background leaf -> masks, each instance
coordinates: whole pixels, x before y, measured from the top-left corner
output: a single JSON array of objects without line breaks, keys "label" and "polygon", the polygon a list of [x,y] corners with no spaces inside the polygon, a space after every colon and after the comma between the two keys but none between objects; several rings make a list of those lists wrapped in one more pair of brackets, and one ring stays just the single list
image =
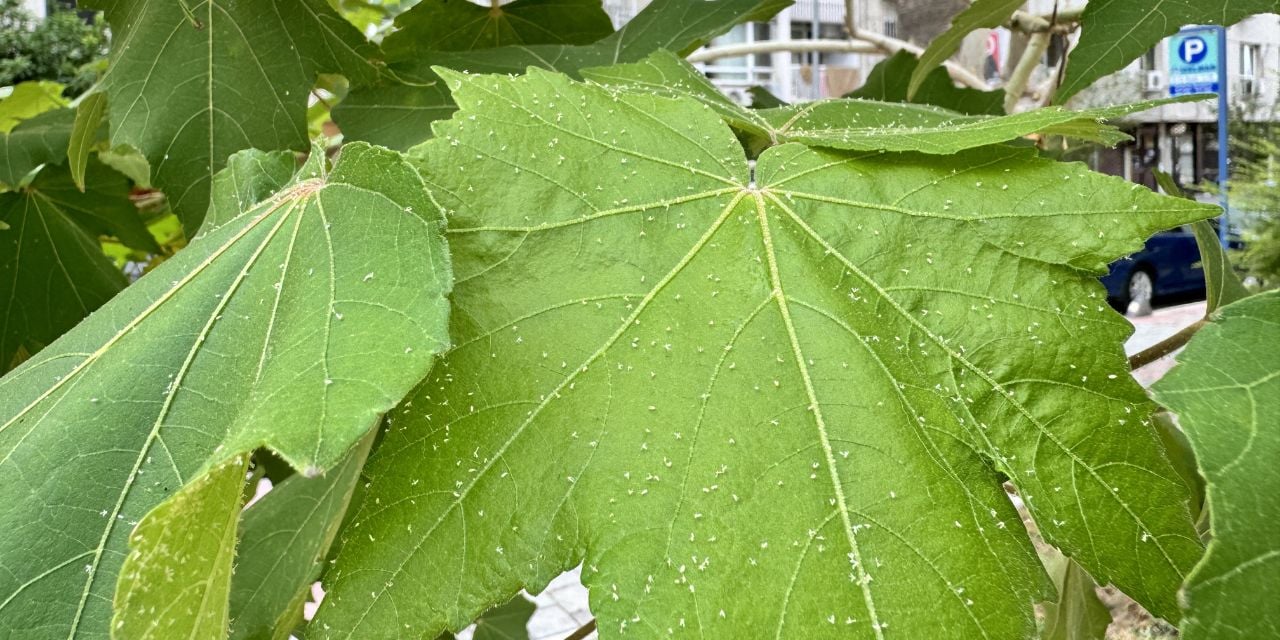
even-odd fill
[{"label": "background leaf", "polygon": [[144,517],[131,534],[131,544],[134,548],[121,569],[120,584],[114,604],[116,624],[112,626],[112,637],[144,640],[182,637],[191,640],[219,640],[227,636],[228,620],[226,604],[232,578],[232,559],[235,554],[238,522],[249,456],[242,455],[217,466],[180,490]]},{"label": "background leaf", "polygon": [[1042,550],[1042,558],[1058,592],[1058,600],[1044,605],[1045,617],[1041,640],[1102,640],[1112,619],[1110,611],[1097,597],[1095,581],[1075,562],[1053,549]]},{"label": "background leaf", "polygon": [[[266,446],[310,477],[336,465],[362,436],[423,377],[446,340],[447,294],[452,279],[438,218],[415,170],[394,152],[351,144],[330,172],[317,152],[287,190],[195,241],[130,286],[97,313],[0,381],[0,525],[11,534],[0,538],[0,634],[34,638],[106,637],[113,593],[131,525],[187,483],[227,460]],[[178,607],[185,584],[173,582],[155,597],[170,596]],[[144,535],[139,545],[154,544]]]},{"label": "background leaf", "polygon": [[924,83],[927,76],[958,50],[964,38],[977,29],[998,27],[1008,20],[1014,12],[1024,4],[1025,0],[973,0],[971,4],[955,16],[947,30],[931,40],[927,48],[919,57],[919,62],[913,70],[909,81],[907,93],[909,97],[914,96]]},{"label": "background leaf", "polygon": [[[10,227],[0,233],[0,372],[6,372],[62,335],[124,288],[127,279],[103,253],[96,236],[85,228],[94,222],[85,217],[75,201],[62,200],[68,186],[79,197],[64,168],[40,173],[30,187],[14,192],[0,193],[0,221]],[[126,208],[133,210],[133,218],[141,224],[127,195],[127,184],[123,192],[94,194],[100,211],[107,214]]]},{"label": "background leaf", "polygon": [[396,18],[395,23],[398,30],[387,36],[382,43],[383,51],[393,59],[409,59],[418,51],[463,51],[512,45],[555,44],[590,44],[613,33],[612,23],[599,0],[517,0],[504,5],[482,6],[463,0],[424,0]]},{"label": "background leaf", "polygon": [[94,93],[85,97],[77,107],[68,149],[68,164],[74,182],[82,192],[85,188],[85,173],[90,153],[99,142],[106,139],[106,132],[101,129],[106,113],[106,95],[102,93]]},{"label": "background leaf", "polygon": [[291,475],[245,511],[235,577],[230,585],[231,640],[285,640],[302,621],[303,606],[310,594],[310,586],[319,575],[323,561],[342,521],[374,437],[370,432],[339,465],[321,477],[309,478],[300,474]]},{"label": "background leaf", "polygon": [[843,97],[883,101],[933,105],[968,115],[1004,115],[1004,93],[1000,91],[985,91],[964,87],[957,87],[946,70],[936,67],[927,74],[913,95],[908,98],[908,87],[918,65],[918,59],[909,52],[900,51],[873,66],[863,86]]},{"label": "background leaf", "polygon": [[1280,0],[1220,0],[1209,2],[1178,0],[1091,0],[1085,7],[1080,19],[1081,33],[1079,40],[1069,55],[1065,76],[1054,98],[1056,103],[1063,103],[1102,77],[1120,70],[1155,46],[1162,39],[1177,32],[1183,26],[1196,24],[1229,26],[1253,14],[1280,12]]},{"label": "background leaf", "polygon": [[1212,537],[1205,555],[1188,578],[1184,590],[1186,613],[1181,626],[1186,640],[1272,637],[1280,632],[1280,612],[1270,605],[1280,586],[1280,550],[1275,545],[1274,524],[1280,520],[1280,482],[1275,463],[1280,457],[1280,332],[1280,292],[1271,291],[1221,307],[1213,323],[1200,330],[1178,357],[1179,364],[1152,387],[1158,401],[1177,414],[1179,423],[1195,451],[1206,484]]},{"label": "background leaf", "polygon": [[1052,590],[1001,482],[1015,483],[1048,540],[1161,615],[1176,613],[1175,590],[1201,550],[1187,512],[1185,487],[1163,457],[1147,418],[1153,408],[1129,373],[1121,345],[1132,327],[1107,306],[1096,276],[1155,231],[1217,211],[1015,149],[988,147],[949,157],[823,151],[792,143],[764,150],[752,171],[734,134],[703,104],[573,82],[561,75],[534,70],[521,77],[447,75],[462,110],[414,152],[451,219],[450,243],[459,273],[451,331],[458,345],[389,419],[386,437],[367,465],[368,491],[344,532],[310,638],[429,636],[461,626],[522,587],[533,592],[579,562],[603,633],[702,634],[723,637],[922,637],[942,628],[957,636],[1028,637],[1036,630],[1029,603],[1049,598]]},{"label": "background leaf", "polygon": [[67,106],[68,101],[62,97],[63,85],[52,81],[31,81],[19,83],[14,86],[10,95],[0,101],[0,133],[8,133],[18,123],[47,111]]},{"label": "background leaf", "polygon": [[376,73],[368,61],[376,50],[323,0],[282,0],[266,3],[203,0],[199,2],[147,2],[143,0],[93,0],[83,5],[105,11],[113,36],[108,69],[100,84],[109,100],[111,143],[132,145],[149,160],[153,185],[163,191],[190,234],[195,232],[208,208],[210,182],[232,153],[246,148],[303,150],[308,143],[305,115],[308,95],[319,73],[343,73],[355,84],[371,81]]},{"label": "background leaf", "polygon": [[661,48],[684,54],[744,21],[769,19],[774,13],[791,4],[791,0],[653,0],[619,31],[594,43],[578,46],[550,44],[473,50],[465,52],[442,52],[417,50],[411,55],[390,59],[390,74],[384,74],[377,86],[354,90],[332,112],[347,139],[363,140],[397,149],[406,149],[430,137],[430,122],[448,117],[457,108],[432,66],[475,72],[520,74],[532,67],[555,70],[574,75],[585,68],[639,60]]},{"label": "background leaf", "polygon": [[60,108],[41,113],[21,122],[6,134],[0,134],[0,184],[13,188],[18,187],[32,171],[47,163],[60,164],[65,160],[76,110],[65,108]]}]

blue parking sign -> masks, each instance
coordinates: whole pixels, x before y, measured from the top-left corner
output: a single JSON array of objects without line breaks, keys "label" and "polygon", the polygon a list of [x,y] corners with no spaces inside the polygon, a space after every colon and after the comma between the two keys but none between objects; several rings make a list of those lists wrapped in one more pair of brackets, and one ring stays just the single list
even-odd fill
[{"label": "blue parking sign", "polygon": [[1219,31],[1215,29],[1189,29],[1180,32],[1169,39],[1169,92],[1171,96],[1204,93],[1217,93],[1220,89]]}]

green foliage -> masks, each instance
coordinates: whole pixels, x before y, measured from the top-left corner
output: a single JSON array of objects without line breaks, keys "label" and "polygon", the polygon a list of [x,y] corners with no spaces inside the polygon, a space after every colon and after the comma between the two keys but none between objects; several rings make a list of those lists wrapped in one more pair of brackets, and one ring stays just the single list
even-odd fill
[{"label": "green foliage", "polygon": [[1097,597],[1095,582],[1079,564],[1050,548],[1042,557],[1049,575],[1053,581],[1058,594],[1057,600],[1045,604],[1045,617],[1041,640],[1102,640],[1111,621],[1110,611]]},{"label": "green foliage", "polygon": [[371,432],[335,469],[317,479],[300,474],[292,474],[244,513],[236,572],[230,596],[231,638],[235,640],[283,640],[302,622],[303,606],[309,596],[311,583],[319,577],[324,559],[341,523],[374,437]]},{"label": "green foliage", "polygon": [[33,81],[19,84],[13,87],[10,95],[0,101],[0,133],[8,133],[20,122],[42,113],[68,104],[67,100],[62,97],[63,85],[49,81]]},{"label": "green foliage", "polygon": [[[1099,637],[1110,617],[1093,592],[1096,576],[1172,622],[1183,619],[1188,638],[1275,633],[1261,595],[1273,591],[1265,532],[1280,516],[1248,483],[1269,482],[1277,299],[1248,298],[1205,222],[1218,210],[1053,160],[1022,138],[1049,135],[1112,143],[1124,137],[1106,121],[1162,102],[1077,111],[1056,107],[1005,115],[1002,93],[958,89],[936,64],[972,26],[1004,21],[1012,3],[980,0],[919,61],[905,52],[886,58],[850,97],[789,106],[756,91],[757,110],[740,108],[681,57],[718,34],[786,7],[784,0],[656,0],[616,32],[596,0],[522,0],[490,7],[455,1],[294,0],[266,3],[93,0],[111,21],[116,44],[99,89],[69,106],[58,83],[21,83],[0,108],[0,369],[0,442],[0,638],[445,638],[474,623],[476,640],[524,638],[536,592],[565,570],[580,565],[603,636],[836,637]],[[1158,229],[1195,224],[1217,323],[1196,339],[1160,397],[1179,412],[1186,435],[1134,382],[1121,347],[1132,327],[1109,308],[1096,277]],[[316,579],[328,592],[315,622],[303,622],[302,609]],[[1195,522],[1214,527],[1207,558]],[[1134,42],[1146,37],[1152,22],[1133,18]]]},{"label": "green foliage", "polygon": [[1280,555],[1275,546],[1274,527],[1280,520],[1280,482],[1274,462],[1280,457],[1280,329],[1280,292],[1268,292],[1222,307],[1212,324],[1193,338],[1178,359],[1180,364],[1154,386],[1157,398],[1175,412],[1195,452],[1207,486],[1212,538],[1204,557],[1189,576],[1183,592],[1186,612],[1182,625],[1183,638],[1270,638],[1280,633],[1280,615],[1271,604],[1280,584]]},{"label": "green foliage", "polygon": [[[102,253],[90,220],[77,209],[86,204],[73,187],[69,194],[65,187],[70,181],[63,170],[42,172],[27,189],[0,194],[0,221],[8,227],[0,236],[0,372],[6,372],[62,335],[124,288],[127,282],[124,276]],[[135,212],[127,199],[128,185],[118,182],[112,186],[102,185],[89,209],[128,230],[129,215],[140,225]]]},{"label": "green foliage", "polygon": [[108,40],[105,28],[99,21],[87,22],[74,11],[56,10],[43,20],[36,20],[24,9],[21,0],[0,0],[0,87],[35,80],[48,80],[65,85],[67,94],[74,96],[86,91],[96,79],[96,73],[91,64],[105,56]]},{"label": "green foliage", "polygon": [[746,19],[766,19],[790,3],[785,0],[719,0],[713,4],[701,0],[653,0],[623,28],[587,45],[566,45],[550,39],[544,31],[531,32],[526,38],[541,37],[535,44],[526,39],[526,46],[508,46],[449,52],[404,46],[402,55],[389,57],[389,71],[376,86],[352,92],[334,111],[333,116],[348,138],[367,141],[396,149],[406,149],[430,136],[430,122],[449,117],[456,107],[433,67],[439,66],[462,71],[493,73],[522,73],[532,66],[575,75],[584,68],[639,60],[659,49],[688,52]]},{"label": "green foliage", "polygon": [[859,98],[879,101],[933,105],[968,115],[1004,115],[1004,93],[999,91],[982,91],[977,89],[956,87],[945,69],[934,67],[923,79],[914,93],[908,98],[909,81],[915,74],[919,59],[905,51],[900,51],[874,66],[862,87],[843,96],[847,98]]},{"label": "green foliage", "polygon": [[749,110],[734,103],[688,63],[667,51],[659,51],[636,63],[582,70],[583,77],[610,86],[645,90],[660,95],[693,98],[722,116],[730,125],[749,138],[753,148],[792,141],[847,150],[915,151],[932,154],[950,154],[969,149],[1010,141],[1035,133],[1054,134],[1113,144],[1129,138],[1114,127],[1103,124],[1104,120],[1144,111],[1169,101],[1155,101],[1075,112],[1057,106],[1005,116],[965,116],[936,107],[844,99],[818,101],[763,110]]},{"label": "green foliage", "polygon": [[[228,556],[190,548],[191,561],[208,554],[208,571],[177,572],[162,590],[152,578],[178,551],[168,540],[183,540],[214,523],[181,516],[190,508],[237,510],[228,480],[199,480],[227,461],[267,446],[309,477],[332,468],[425,373],[444,345],[450,272],[437,214],[416,172],[393,152],[350,144],[331,171],[317,152],[283,191],[227,220],[121,293],[90,318],[0,381],[0,523],[12,534],[0,539],[0,593],[6,593],[0,635],[17,635],[38,627],[46,636],[105,636],[112,616],[111,601],[127,545],[134,549],[128,565],[142,574],[121,581],[115,623],[137,631],[150,628],[153,610],[187,611],[189,590],[223,588],[203,583]],[[131,524],[159,505],[165,505],[148,526],[129,536]],[[220,621],[227,602],[214,597],[203,614]],[[234,502],[206,494],[223,490]],[[74,536],[49,536],[46,531],[76,532]],[[53,459],[77,460],[76,464],[47,464]],[[385,247],[386,252],[366,253],[366,246]]]},{"label": "green foliage", "polygon": [[395,19],[397,29],[383,41],[383,50],[392,59],[408,59],[419,51],[464,51],[513,45],[561,44],[570,45],[586,45],[610,35],[613,31],[611,21],[598,0],[518,0],[502,6],[487,7],[455,0],[424,0]]},{"label": "green foliage", "polygon": [[[1213,208],[1153,194],[1128,183],[1036,157],[1031,151],[989,147],[947,157],[901,154],[846,155],[790,143],[765,149],[752,172],[730,128],[700,102],[579,84],[561,75],[534,70],[522,77],[446,75],[462,111],[413,152],[451,219],[450,243],[459,274],[451,332],[457,345],[391,419],[385,442],[369,459],[369,489],[341,543],[312,635],[319,638],[421,636],[456,628],[521,586],[537,587],[581,561],[601,628],[741,637],[767,628],[785,636],[924,634],[938,626],[991,637],[1026,637],[1035,627],[1027,602],[1047,599],[1053,591],[1001,485],[1004,478],[1020,487],[1047,540],[1162,615],[1176,612],[1174,591],[1201,551],[1187,513],[1185,487],[1162,456],[1146,417],[1152,410],[1117,350],[1129,326],[1105,305],[1094,275],[1155,230],[1212,215]],[[591,158],[591,172],[561,158]],[[973,277],[1015,271],[1020,279]]]},{"label": "green foliage", "polygon": [[1120,70],[1155,46],[1161,39],[1173,34],[1185,25],[1208,24],[1228,26],[1254,14],[1280,12],[1280,0],[1221,0],[1214,2],[1175,0],[1092,0],[1086,4],[1080,19],[1081,36],[1069,55],[1065,76],[1055,96],[1055,102],[1062,103],[1103,77]]},{"label": "green foliage", "polygon": [[1008,20],[1012,14],[1024,4],[1025,0],[975,0],[956,16],[947,30],[932,40],[926,50],[920,55],[919,63],[911,73],[907,91],[908,97],[914,97],[924,84],[928,76],[957,51],[966,36],[977,29],[998,27]]},{"label": "green foliage", "polygon": [[184,2],[145,2],[141,0],[93,0],[85,5],[104,10],[115,34],[108,70],[101,82],[109,100],[111,145],[133,145],[149,160],[153,185],[163,190],[189,233],[198,228],[208,206],[210,182],[232,153],[246,148],[303,150],[307,142],[305,114],[309,92],[321,72],[344,73],[355,84],[372,80],[375,72],[368,59],[376,54],[359,33],[321,0],[281,0],[270,3],[271,12],[251,2],[203,2],[188,10]]}]

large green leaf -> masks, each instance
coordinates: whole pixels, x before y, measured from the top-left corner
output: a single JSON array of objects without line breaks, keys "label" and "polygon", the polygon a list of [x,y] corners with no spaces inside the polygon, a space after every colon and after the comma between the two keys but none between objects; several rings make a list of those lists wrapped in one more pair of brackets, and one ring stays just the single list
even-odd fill
[{"label": "large green leaf", "polygon": [[392,59],[409,59],[418,51],[463,51],[512,45],[557,44],[590,44],[613,33],[612,21],[603,9],[600,0],[516,0],[506,5],[481,6],[465,0],[424,0],[395,19],[396,30],[382,42],[383,51]]},{"label": "large green leaf", "polygon": [[1055,98],[1055,102],[1062,103],[1104,76],[1120,70],[1155,46],[1162,39],[1177,32],[1183,26],[1196,24],[1229,26],[1253,14],[1280,12],[1280,0],[1222,0],[1212,1],[1194,0],[1089,0],[1080,19],[1082,31],[1079,40],[1069,55],[1065,76]]},{"label": "large green leaf", "polygon": [[951,154],[961,150],[1009,141],[1034,133],[1059,134],[1113,145],[1129,137],[1103,121],[1143,111],[1165,103],[1157,101],[1080,111],[1051,107],[1004,116],[967,116],[931,106],[844,99],[826,100],[763,110],[749,110],[731,101],[689,63],[666,51],[658,51],[639,62],[582,70],[582,76],[605,85],[636,89],[667,96],[694,98],[719,114],[731,126],[765,145],[793,141],[850,150],[916,151],[935,154]]},{"label": "large green leaf", "polygon": [[[86,227],[88,222],[76,208],[80,194],[71,186],[74,196],[64,191],[71,183],[70,176],[62,171],[43,171],[30,186],[16,192],[0,193],[0,222],[10,227],[0,231],[0,372],[5,372],[55,340],[125,287],[127,278],[104,255],[97,239]],[[106,213],[133,205],[127,200],[127,185],[123,193],[103,193],[95,201],[95,211]],[[69,204],[64,195],[73,197]]]},{"label": "large green leaf", "polygon": [[0,133],[6,133],[22,121],[44,112],[66,106],[68,101],[62,97],[63,85],[50,81],[30,81],[15,85],[9,95],[0,101]]},{"label": "large green leaf", "polygon": [[1276,462],[1280,457],[1280,292],[1272,291],[1238,301],[1220,309],[1213,323],[1201,330],[1178,357],[1179,364],[1153,387],[1157,399],[1175,413],[1194,450],[1206,482],[1212,537],[1205,555],[1188,578],[1184,589],[1185,613],[1182,624],[1183,638],[1248,639],[1276,637],[1280,632],[1280,611],[1274,606],[1275,594],[1280,592],[1280,550],[1276,544],[1275,525],[1280,519],[1280,482]]},{"label": "large green leaf", "polygon": [[874,66],[863,86],[843,97],[883,101],[934,105],[969,115],[1001,115],[1005,113],[1003,105],[1005,95],[1003,91],[982,91],[977,89],[957,87],[945,69],[935,68],[930,71],[912,96],[908,98],[908,87],[919,60],[909,52],[899,51]]},{"label": "large green leaf", "polygon": [[105,11],[113,36],[108,69],[101,83],[110,103],[110,129],[112,145],[128,144],[140,150],[150,163],[154,185],[162,190],[190,233],[197,229],[207,209],[211,180],[232,153],[246,148],[303,150],[307,143],[305,113],[309,93],[319,73],[343,73],[356,84],[372,80],[375,72],[366,59],[375,54],[372,46],[323,0],[278,0],[271,2],[215,0],[150,2],[142,0],[92,0],[84,5]]},{"label": "large green leaf", "polygon": [[585,68],[639,60],[654,51],[664,49],[685,53],[746,20],[767,20],[780,9],[790,5],[792,0],[653,0],[619,31],[589,45],[542,44],[527,46],[508,46],[459,52],[445,52],[417,49],[391,60],[390,71],[377,86],[354,90],[332,112],[347,139],[363,140],[403,150],[430,137],[430,122],[449,117],[456,107],[432,66],[475,72],[520,74],[533,66],[573,74]]},{"label": "large green leaf", "polygon": [[301,474],[291,475],[245,511],[235,577],[232,581],[230,598],[231,634],[233,640],[284,640],[302,620],[303,606],[309,596],[311,583],[318,577],[324,559],[341,523],[373,439],[372,434],[361,441],[339,466],[321,478],[309,478]]},{"label": "large green leaf", "polygon": [[238,523],[249,456],[240,455],[218,465],[189,483],[143,518],[129,536],[134,549],[121,569],[120,581],[114,604],[116,622],[111,627],[111,637],[134,640],[161,640],[169,638],[186,638],[190,640],[217,640],[227,637],[228,621],[227,601],[232,577],[232,560],[235,554]]},{"label": "large green leaf", "polygon": [[41,113],[21,122],[8,132],[0,135],[0,186],[15,187],[22,183],[35,169],[47,163],[60,164],[66,160],[76,110],[68,108],[60,108]]},{"label": "large green leaf", "polygon": [[73,180],[82,192],[86,186],[85,174],[89,156],[99,142],[106,138],[106,132],[102,126],[106,117],[106,95],[102,93],[94,93],[85,97],[77,107],[67,151],[68,163]]},{"label": "large green leaf", "polygon": [[1025,0],[973,0],[973,2],[956,16],[947,30],[932,40],[925,51],[919,56],[919,63],[912,72],[909,80],[907,92],[908,96],[914,96],[923,85],[927,77],[958,50],[964,38],[977,29],[998,27],[1006,21],[1017,9],[1023,5]]},{"label": "large green leaf", "polygon": [[1058,599],[1044,605],[1045,617],[1041,640],[1103,640],[1112,619],[1110,611],[1099,599],[1096,592],[1096,583],[1077,563],[1053,549],[1047,549],[1042,558],[1058,592]]},{"label": "large green leaf", "polygon": [[83,190],[77,186],[69,168],[58,167],[42,170],[30,187],[43,195],[44,199],[61,209],[92,236],[112,236],[128,247],[141,251],[158,253],[160,249],[147,227],[137,207],[130,198],[131,183],[128,178],[95,159],[86,159],[83,176],[87,182]]},{"label": "large green leaf", "polygon": [[450,242],[459,276],[451,331],[457,345],[392,417],[386,438],[365,467],[369,487],[342,540],[309,638],[426,636],[461,626],[522,587],[535,593],[558,573],[580,563],[602,631],[716,637],[926,637],[946,628],[954,637],[1029,637],[1035,628],[1030,602],[1051,598],[1052,589],[1001,482],[1016,483],[1048,540],[1161,615],[1177,611],[1173,593],[1201,551],[1186,510],[1186,489],[1164,459],[1147,419],[1152,407],[1130,375],[1120,346],[1132,328],[1107,306],[1095,277],[1157,230],[1214,214],[1215,208],[1157,195],[1122,180],[1037,158],[1031,149],[987,147],[951,157],[879,153],[856,155],[786,144],[763,151],[752,170],[731,130],[698,101],[614,91],[536,70],[522,77],[447,75],[462,110],[415,153],[451,219]]},{"label": "large green leaf", "polygon": [[[424,375],[446,340],[447,293],[452,279],[438,217],[416,171],[395,153],[361,144],[346,147],[338,164],[326,172],[319,152],[286,189],[200,238],[129,287],[83,323],[0,381],[0,524],[8,534],[0,540],[0,634],[29,638],[106,637],[113,592],[124,557],[129,527],[186,483],[229,459],[265,445],[310,477],[332,466]],[[182,583],[152,592],[149,604],[180,601]],[[153,544],[145,534],[138,548]]]}]

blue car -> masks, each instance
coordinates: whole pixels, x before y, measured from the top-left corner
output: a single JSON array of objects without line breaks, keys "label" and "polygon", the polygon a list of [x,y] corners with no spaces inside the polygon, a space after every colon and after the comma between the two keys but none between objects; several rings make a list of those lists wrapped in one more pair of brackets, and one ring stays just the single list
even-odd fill
[{"label": "blue car", "polygon": [[1182,227],[1160,232],[1148,239],[1143,250],[1111,264],[1109,274],[1101,279],[1107,291],[1109,303],[1122,312],[1128,309],[1149,309],[1155,298],[1203,293],[1205,289],[1205,277],[1200,255],[1193,232],[1189,226]]}]

